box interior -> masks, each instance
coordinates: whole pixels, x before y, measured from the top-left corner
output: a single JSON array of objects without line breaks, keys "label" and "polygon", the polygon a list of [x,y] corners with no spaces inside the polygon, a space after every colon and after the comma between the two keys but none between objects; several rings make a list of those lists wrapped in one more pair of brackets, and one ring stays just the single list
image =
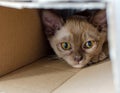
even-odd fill
[{"label": "box interior", "polygon": [[[72,92],[81,93],[95,93],[95,92],[99,93],[103,92],[104,93],[115,93],[113,81],[112,71],[110,59],[106,59],[105,61],[86,67],[82,69],[77,69],[73,68],[67,64],[67,63],[57,59],[55,59],[51,57],[50,56],[54,54],[49,46],[48,42],[45,35],[42,30],[43,29],[41,23],[40,14],[40,10],[38,9],[23,9],[21,10],[3,7],[0,7],[0,20],[1,18],[0,25],[0,40],[1,44],[0,61],[1,59],[0,72],[1,77],[0,80],[0,92],[3,93],[22,93],[20,92],[27,93],[74,93]],[[77,9],[65,9],[63,10],[59,10],[61,15],[65,18],[71,15],[75,12],[79,10]],[[64,14],[66,11],[68,15]]]},{"label": "box interior", "polygon": [[95,93],[93,92],[102,93],[115,93],[113,81],[112,71],[111,64],[110,60],[106,60],[103,62],[102,63],[90,66],[83,69],[78,69],[72,68],[64,62],[62,62],[59,60],[54,60],[50,58],[46,57],[48,58],[43,58],[33,63],[11,73],[5,76],[0,79],[0,88],[1,92],[18,93],[22,93],[20,92],[27,93],[74,93],[72,92],[81,93]]}]

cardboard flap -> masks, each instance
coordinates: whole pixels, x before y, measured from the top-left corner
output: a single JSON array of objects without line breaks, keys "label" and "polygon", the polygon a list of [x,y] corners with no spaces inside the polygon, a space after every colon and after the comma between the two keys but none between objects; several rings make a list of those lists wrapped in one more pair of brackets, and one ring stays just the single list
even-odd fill
[{"label": "cardboard flap", "polygon": [[3,0],[1,1],[0,2],[0,6],[2,6],[14,8],[20,9],[25,8],[31,8],[29,9],[34,8],[40,8],[49,9],[47,8],[51,9],[49,8],[56,9],[71,9],[69,8],[76,9],[74,8],[79,9],[96,9],[94,8],[100,9],[105,8],[106,4],[105,5],[106,0],[102,0],[98,2],[98,0]]},{"label": "cardboard flap", "polygon": [[0,65],[0,75],[2,75],[12,71],[20,67],[30,63],[38,59],[43,56],[45,56],[47,50],[46,45],[46,40],[44,37],[44,35],[41,27],[40,18],[37,10],[24,9],[22,10],[13,9],[0,7]]}]

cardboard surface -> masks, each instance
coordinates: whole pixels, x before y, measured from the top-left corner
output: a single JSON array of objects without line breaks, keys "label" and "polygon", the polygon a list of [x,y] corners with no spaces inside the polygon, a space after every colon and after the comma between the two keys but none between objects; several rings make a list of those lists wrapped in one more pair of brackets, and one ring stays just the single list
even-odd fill
[{"label": "cardboard surface", "polygon": [[38,61],[37,62],[23,68],[17,71],[12,73],[13,74],[8,74],[8,75],[0,79],[0,91],[2,91],[6,93],[51,93],[53,90],[57,88],[67,80],[73,76],[77,71],[80,71],[77,69],[72,68],[67,64],[59,61],[53,60],[51,60],[46,58]]},{"label": "cardboard surface", "polygon": [[115,93],[114,90],[113,82],[112,81],[111,64],[109,61],[99,64],[82,69],[75,69],[71,67],[66,63],[62,62],[59,60],[54,60],[46,58],[42,59],[40,59],[40,60],[27,66],[16,71],[0,79],[0,91],[4,93]]},{"label": "cardboard surface", "polygon": [[83,69],[70,79],[57,89],[52,93],[115,93],[113,82],[112,72],[111,65],[110,61],[108,60],[107,59],[104,63],[95,65],[96,66],[93,66]]},{"label": "cardboard surface", "polygon": [[41,30],[41,25],[39,15],[37,10],[32,10],[27,9],[19,10],[7,8],[0,7],[0,76],[4,74],[14,70],[18,68],[34,61],[38,59],[46,54],[46,46],[44,36]]},{"label": "cardboard surface", "polygon": [[[22,1],[26,1],[24,0],[20,1],[22,2],[18,2],[16,0],[12,0],[13,1],[11,2],[10,2],[11,0],[7,0],[8,1],[2,0],[0,0],[0,6],[2,6],[12,8],[22,9],[25,8],[34,9],[32,8],[37,9],[35,8],[40,9],[41,7],[41,9],[45,8],[43,9],[69,9],[67,8],[72,9],[78,9],[78,8],[83,10],[86,9],[102,9],[106,7],[106,6],[105,2],[108,0],[98,0],[101,2],[89,2],[89,3],[87,2],[87,4],[86,6],[86,2],[84,2],[85,0],[32,0],[30,0],[35,2],[23,2]],[[70,1],[71,1],[73,2],[71,3]],[[88,1],[89,0],[86,0],[86,1]],[[80,2],[75,2],[78,1]],[[61,1],[63,2],[60,2]]]}]

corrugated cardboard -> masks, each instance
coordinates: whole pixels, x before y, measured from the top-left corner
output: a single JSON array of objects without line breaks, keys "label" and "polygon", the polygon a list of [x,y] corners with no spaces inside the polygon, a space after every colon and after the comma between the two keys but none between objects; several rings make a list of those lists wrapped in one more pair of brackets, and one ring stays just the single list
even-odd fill
[{"label": "corrugated cardboard", "polygon": [[[40,18],[37,10],[31,9],[25,9],[19,10],[1,7],[0,8],[0,65],[0,75],[2,75],[12,71],[15,71],[13,72],[8,74],[3,77],[0,78],[0,93],[115,93],[114,89],[112,73],[111,68],[111,64],[109,60],[105,60],[103,63],[94,65],[92,66],[81,69],[77,69],[73,68],[66,63],[59,60],[53,60],[49,58],[43,58],[43,60],[41,57],[45,56],[47,53],[47,47],[46,40],[42,31],[40,20]],[[17,68],[23,67],[20,69]],[[39,60],[38,60],[40,57],[41,59]],[[17,71],[14,70],[18,69]]]},{"label": "corrugated cardboard", "polygon": [[42,31],[41,32],[41,27],[40,18],[37,10],[32,10],[26,9],[20,10],[12,9],[8,8],[0,7],[0,75],[2,75],[9,72],[14,70],[18,68],[34,61],[45,55],[47,50],[46,47],[46,43],[45,45],[46,40]]},{"label": "corrugated cardboard", "polygon": [[111,64],[109,60],[107,60],[100,64],[98,64],[88,67],[81,69],[76,69],[69,66],[68,64],[63,62],[59,60],[51,60],[53,59],[43,58],[45,59],[40,59],[40,60],[34,63],[12,73],[0,79],[0,91],[3,93],[115,93],[114,89],[112,73],[111,72]]},{"label": "corrugated cardboard", "polygon": [[104,62],[103,60],[103,63],[95,65],[96,66],[92,66],[85,68],[80,71],[75,75],[67,81],[52,93],[115,93],[113,81],[112,70],[111,66],[111,62],[109,60],[105,60]]},{"label": "corrugated cardboard", "polygon": [[[94,0],[94,1],[93,0],[0,0],[0,6],[10,7],[10,8],[17,8],[17,9],[29,8],[29,9],[33,9],[33,8],[36,9],[37,8],[38,9],[38,8],[40,9],[41,7],[42,9],[44,8],[44,9],[82,9],[83,10],[83,9],[96,9],[97,8],[97,9],[104,9],[106,7],[106,4],[108,0]],[[89,2],[85,2],[85,1],[89,1]],[[93,2],[90,2],[90,1],[93,1]],[[94,2],[94,1],[97,1],[97,2]],[[25,1],[26,1],[26,2]],[[87,3],[87,4],[86,4]]]}]

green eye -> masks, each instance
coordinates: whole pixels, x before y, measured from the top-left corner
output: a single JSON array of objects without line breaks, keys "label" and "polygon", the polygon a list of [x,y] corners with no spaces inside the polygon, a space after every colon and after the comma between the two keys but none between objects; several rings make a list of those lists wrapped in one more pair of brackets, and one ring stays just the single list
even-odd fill
[{"label": "green eye", "polygon": [[71,44],[68,42],[62,42],[61,45],[62,49],[66,50],[70,50],[71,48]]},{"label": "green eye", "polygon": [[94,41],[87,41],[84,46],[84,48],[89,49],[93,47],[94,43]]}]

